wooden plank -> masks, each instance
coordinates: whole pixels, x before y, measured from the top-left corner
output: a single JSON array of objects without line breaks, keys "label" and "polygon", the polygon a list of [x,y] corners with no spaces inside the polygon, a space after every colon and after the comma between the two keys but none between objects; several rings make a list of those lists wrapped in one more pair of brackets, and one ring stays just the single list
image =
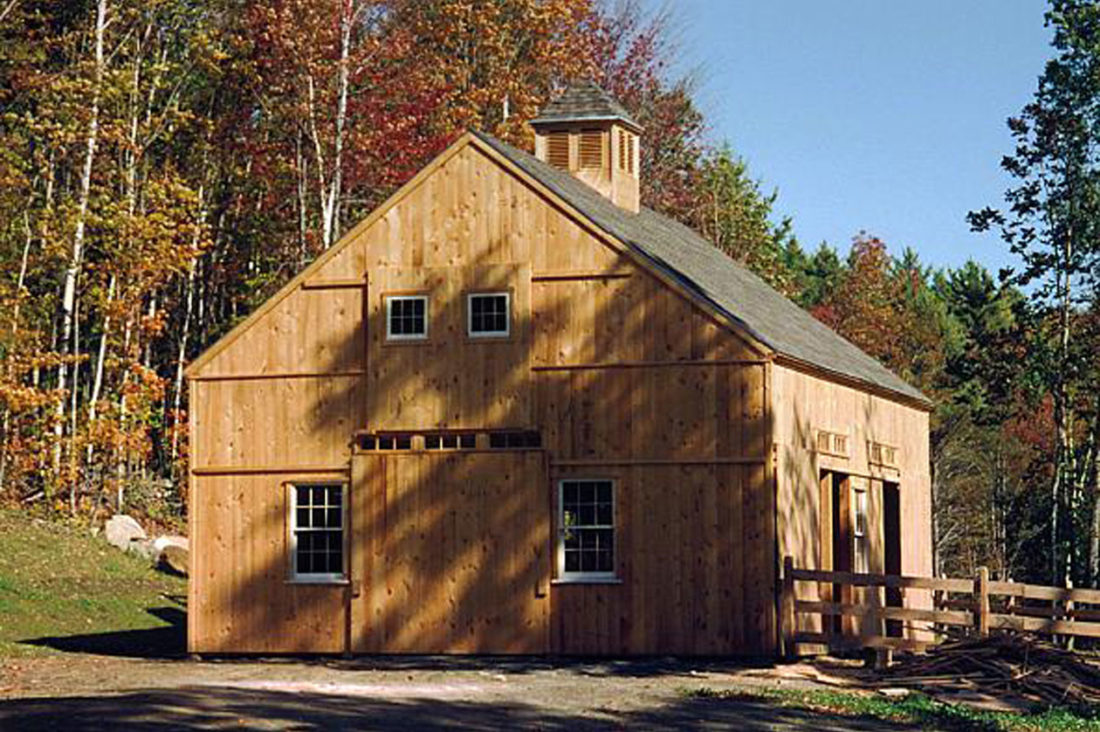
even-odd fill
[{"label": "wooden plank", "polygon": [[795,642],[799,644],[817,644],[826,645],[830,648],[836,650],[848,649],[853,650],[864,648],[878,648],[922,652],[935,645],[936,643],[900,638],[878,636],[856,637],[833,636],[822,633],[803,632],[795,635]]},{"label": "wooden plank", "polygon": [[288,465],[228,465],[196,466],[191,468],[191,473],[196,476],[248,475],[267,474],[284,474],[289,475],[322,474],[345,475],[349,472],[349,467],[345,465],[325,465],[292,464]]},{"label": "wooden plank", "polygon": [[792,573],[795,579],[801,581],[826,582],[859,586],[874,586],[898,588],[912,588],[938,590],[961,593],[970,593],[973,589],[973,581],[964,579],[919,577],[876,574],[859,574],[850,572],[811,570],[795,568]]},{"label": "wooden plank", "polygon": [[365,288],[367,284],[365,279],[318,279],[316,280],[302,282],[301,289],[306,290],[356,289],[361,288]]},{"label": "wooden plank", "polygon": [[994,613],[989,615],[989,627],[994,629],[1026,631],[1048,634],[1070,635],[1089,637],[1100,637],[1100,623],[1068,620],[1058,620],[1017,616]]},{"label": "wooden plank", "polygon": [[532,273],[531,281],[535,283],[547,283],[567,281],[590,280],[605,280],[626,279],[634,276],[635,272],[631,270],[623,270],[619,271],[564,271],[538,272]]},{"label": "wooden plank", "polygon": [[973,613],[961,611],[927,610],[910,608],[816,601],[799,600],[795,602],[794,609],[796,613],[814,613],[828,615],[842,615],[860,617],[869,617],[877,619],[891,619],[933,622],[949,625],[969,626],[973,625]]},{"label": "wooden plank", "polygon": [[730,466],[722,469],[730,483],[730,491],[728,495],[727,515],[729,523],[727,528],[730,545],[730,582],[723,584],[728,613],[731,619],[730,652],[746,648],[745,573],[743,508],[744,504],[743,494],[746,489],[745,468]]},{"label": "wooden plank", "polygon": [[317,372],[247,373],[234,373],[208,374],[192,377],[191,382],[230,381],[248,381],[278,379],[321,379],[360,378],[366,374],[366,370],[347,370],[343,371]]},{"label": "wooden plank", "polygon": [[609,466],[665,466],[669,467],[682,466],[741,465],[762,465],[767,459],[763,457],[741,456],[732,457],[676,458],[638,458],[634,457],[620,458],[597,458],[559,459],[550,461],[553,467],[586,467]]},{"label": "wooden plank", "polygon": [[1061,588],[1012,582],[989,581],[989,595],[1005,595],[1025,599],[1034,599],[1061,602],[1069,601],[1100,604],[1100,590],[1083,588]]},{"label": "wooden plank", "polygon": [[[795,581],[793,575],[794,566],[792,557],[788,555],[784,558],[780,602],[780,620],[781,634],[783,646],[782,651],[786,657],[793,658],[795,651],[795,637],[797,633],[797,612],[807,612],[806,603],[797,602],[795,595]],[[825,606],[827,603],[815,603],[819,605]],[[824,612],[823,608],[818,612]]]},{"label": "wooden plank", "polygon": [[1089,609],[1077,607],[1067,610],[1058,606],[1044,607],[1022,606],[1016,605],[1011,607],[1010,611],[1002,614],[1014,616],[1022,616],[1044,618],[1063,618],[1087,621],[1100,621],[1100,609]]},{"label": "wooden plank", "polygon": [[989,575],[988,568],[983,566],[979,568],[978,572],[974,580],[973,590],[974,596],[974,622],[978,636],[983,638],[989,636],[989,623],[990,607],[988,586],[989,582]]}]

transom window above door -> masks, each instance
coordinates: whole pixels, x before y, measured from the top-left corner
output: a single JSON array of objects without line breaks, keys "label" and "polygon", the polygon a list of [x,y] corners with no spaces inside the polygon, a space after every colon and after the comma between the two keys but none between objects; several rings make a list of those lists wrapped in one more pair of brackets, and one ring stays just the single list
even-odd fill
[{"label": "transom window above door", "polygon": [[493,292],[491,293],[472,293],[467,296],[467,332],[470,337],[507,337],[510,333],[510,294],[506,292]]},{"label": "transom window above door", "polygon": [[386,323],[386,340],[419,340],[426,339],[428,334],[428,297],[424,295],[391,295],[385,297]]}]

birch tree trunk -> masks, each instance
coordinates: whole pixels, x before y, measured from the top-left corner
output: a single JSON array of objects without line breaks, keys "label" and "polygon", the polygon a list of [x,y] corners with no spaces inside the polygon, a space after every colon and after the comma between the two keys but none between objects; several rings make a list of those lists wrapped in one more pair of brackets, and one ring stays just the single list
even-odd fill
[{"label": "birch tree trunk", "polygon": [[[11,331],[14,341],[18,335],[21,304],[21,296],[25,282],[28,267],[30,250],[33,242],[33,232],[31,227],[29,210],[24,210],[24,222],[25,238],[16,285],[16,299],[12,310]],[[0,424],[0,496],[3,492],[6,474],[8,451],[8,444],[10,437],[10,409],[5,406]]]},{"label": "birch tree trunk", "polygon": [[1055,431],[1056,435],[1054,476],[1052,481],[1051,562],[1051,585],[1061,586],[1069,571],[1070,551],[1063,552],[1061,537],[1068,527],[1062,525],[1072,520],[1072,516],[1066,516],[1063,510],[1073,482],[1074,462],[1072,439],[1072,416],[1068,402],[1067,371],[1070,365],[1069,351],[1071,339],[1073,230],[1071,226],[1062,243],[1060,268],[1061,272],[1057,273],[1059,313],[1058,354],[1053,394]]},{"label": "birch tree trunk", "polygon": [[[93,384],[87,411],[89,422],[93,422],[97,415],[97,404],[101,394],[104,372],[104,364],[107,355],[109,335],[111,326],[111,317],[109,311],[104,317],[101,332],[101,336],[93,379]],[[117,281],[117,276],[112,274],[109,281],[107,296],[107,307],[110,308],[115,296]],[[87,456],[90,463],[93,455],[91,446],[89,444]]]},{"label": "birch tree trunk", "polygon": [[326,182],[326,170],[320,128],[317,121],[318,105],[315,83],[312,74],[307,75],[309,127],[312,140],[317,171],[322,219],[322,242],[325,250],[333,243],[339,231],[339,214],[341,198],[343,146],[347,112],[351,34],[354,23],[355,5],[353,0],[343,0],[340,21],[340,53],[337,75],[337,105],[334,128],[332,171]]},{"label": "birch tree trunk", "polygon": [[170,468],[173,472],[178,455],[179,435],[178,424],[181,406],[187,350],[193,320],[195,279],[199,258],[198,245],[206,219],[205,188],[201,183],[198,189],[199,219],[192,242],[193,254],[189,263],[187,279],[185,285],[184,308],[184,317],[177,345],[177,354],[172,403],[173,414],[172,421],[173,426],[170,453]]},{"label": "birch tree trunk", "polygon": [[[97,0],[94,39],[94,80],[81,177],[76,221],[68,265],[64,271],[62,302],[62,323],[59,346],[62,355],[79,356],[72,344],[76,306],[76,286],[83,260],[86,219],[90,194],[92,170],[98,141],[100,96],[104,72],[104,39],[107,22],[107,0]],[[55,477],[60,474],[61,444],[64,434],[64,401],[59,401],[54,429],[55,441],[53,458]],[[68,363],[62,361],[58,367],[58,389],[62,394],[66,390]],[[74,361],[72,365],[75,383],[78,366]],[[75,399],[75,384],[73,391]]]}]

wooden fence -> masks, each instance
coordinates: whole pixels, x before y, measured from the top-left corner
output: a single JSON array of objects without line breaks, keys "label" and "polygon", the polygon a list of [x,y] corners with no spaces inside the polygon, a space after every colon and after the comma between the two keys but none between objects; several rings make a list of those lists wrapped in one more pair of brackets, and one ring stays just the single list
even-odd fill
[{"label": "wooden fence", "polygon": [[[993,631],[1026,631],[1055,636],[1100,638],[1100,590],[1053,587],[1012,582],[990,581],[987,568],[981,567],[973,579],[939,578],[801,569],[795,567],[792,557],[784,558],[780,598],[780,620],[784,651],[790,658],[797,655],[797,646],[807,644],[823,645],[833,650],[861,648],[924,650],[940,640],[948,627],[962,628],[981,638]],[[932,593],[932,610],[906,606],[905,594],[907,590],[920,590]],[[798,598],[799,583],[817,583],[819,596],[832,599],[806,600]],[[819,616],[820,631],[799,630],[800,616]],[[856,594],[852,588],[865,588],[859,601],[845,601]]]}]

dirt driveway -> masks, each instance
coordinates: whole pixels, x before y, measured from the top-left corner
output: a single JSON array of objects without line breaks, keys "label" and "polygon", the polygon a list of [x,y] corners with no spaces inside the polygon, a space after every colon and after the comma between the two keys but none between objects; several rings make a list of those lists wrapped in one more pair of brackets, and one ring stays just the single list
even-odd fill
[{"label": "dirt driveway", "polygon": [[0,661],[0,730],[114,730],[193,729],[302,730],[538,729],[543,730],[636,729],[877,730],[887,726],[776,708],[757,702],[699,698],[690,691],[765,685],[814,686],[815,669],[804,666],[757,669],[727,663],[666,660],[597,662],[508,659],[404,658],[219,660],[145,659],[81,654]]}]

